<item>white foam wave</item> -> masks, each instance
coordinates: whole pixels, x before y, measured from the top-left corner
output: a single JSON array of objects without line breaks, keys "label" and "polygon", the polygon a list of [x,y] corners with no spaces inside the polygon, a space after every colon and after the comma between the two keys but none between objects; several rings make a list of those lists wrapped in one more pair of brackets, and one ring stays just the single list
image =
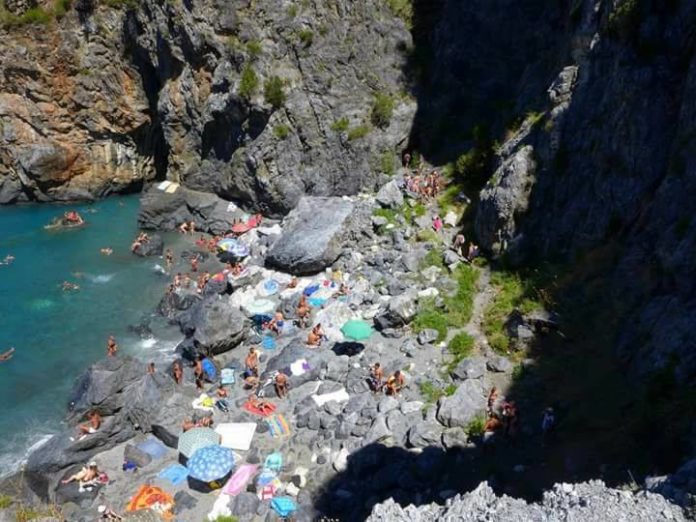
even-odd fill
[{"label": "white foam wave", "polygon": [[144,349],[149,349],[155,346],[158,342],[159,341],[155,338],[148,338],[140,341],[140,347]]},{"label": "white foam wave", "polygon": [[159,264],[155,264],[153,267],[153,271],[157,272],[155,273],[166,274],[166,271],[164,267]]},{"label": "white foam wave", "polygon": [[[35,451],[50,440],[54,435],[51,433],[36,433],[21,441],[16,441],[16,444],[9,443],[7,447],[3,447],[0,451],[0,478],[10,475],[22,468],[31,453]],[[23,443],[30,444],[23,450]]]}]

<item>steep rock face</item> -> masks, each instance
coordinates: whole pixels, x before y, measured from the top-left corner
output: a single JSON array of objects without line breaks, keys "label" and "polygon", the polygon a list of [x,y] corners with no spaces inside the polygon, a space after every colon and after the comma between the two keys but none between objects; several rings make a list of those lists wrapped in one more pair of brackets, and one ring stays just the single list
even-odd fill
[{"label": "steep rock face", "polygon": [[[2,120],[0,167],[0,204],[21,200],[62,200],[96,197],[136,186],[159,175],[195,190],[209,192],[279,215],[292,209],[303,194],[322,195],[352,194],[378,186],[386,153],[391,156],[406,144],[416,105],[404,92],[402,72],[411,38],[404,25],[384,4],[362,0],[288,4],[278,0],[217,2],[210,0],[196,3],[139,2],[137,7],[116,9],[81,1],[63,18],[45,27],[15,27],[4,31],[0,71],[0,116]],[[372,115],[376,98],[382,99],[382,112]],[[265,84],[277,77],[275,95]]]},{"label": "steep rock face", "polygon": [[54,200],[89,199],[134,187],[155,176],[153,156],[142,148],[154,149],[154,138],[145,95],[138,72],[121,57],[121,39],[122,13],[112,10],[100,10],[91,30],[80,25],[74,12],[58,25],[0,30],[0,38],[5,42],[0,51],[0,204],[26,200]]},{"label": "steep rock face", "polygon": [[[494,253],[504,253],[515,262],[545,258],[574,261],[599,248],[613,252],[604,283],[609,303],[616,303],[620,336],[616,341],[619,354],[640,375],[673,365],[679,380],[686,383],[696,375],[696,351],[689,340],[696,334],[693,253],[696,225],[692,219],[691,202],[695,196],[694,125],[696,84],[693,27],[696,17],[696,1],[685,1],[674,5],[638,3],[629,14],[618,15],[612,3],[583,2],[576,11],[572,51],[556,80],[550,84],[544,118],[533,117],[498,151],[501,168],[531,146],[537,167],[531,177],[532,190],[520,196],[504,177],[494,176],[484,190],[484,200],[477,217],[477,231],[483,246]],[[511,219],[504,202],[511,199],[527,209],[522,218]]]},{"label": "steep rock face", "polygon": [[[284,213],[293,208],[304,193],[316,195],[352,194],[363,188],[374,188],[381,153],[393,152],[406,140],[416,105],[401,94],[400,84],[404,57],[402,50],[410,45],[410,36],[401,22],[380,4],[368,1],[288,4],[275,0],[256,2],[201,2],[190,5],[144,3],[129,21],[127,35],[132,42],[134,59],[142,71],[151,70],[152,82],[158,84],[157,107],[169,148],[169,176],[194,189],[208,191],[262,208],[270,213]],[[383,127],[371,123],[371,107],[378,92],[391,96],[394,103],[393,116]],[[285,100],[273,105],[265,94],[265,84],[274,76],[281,80]]]}]

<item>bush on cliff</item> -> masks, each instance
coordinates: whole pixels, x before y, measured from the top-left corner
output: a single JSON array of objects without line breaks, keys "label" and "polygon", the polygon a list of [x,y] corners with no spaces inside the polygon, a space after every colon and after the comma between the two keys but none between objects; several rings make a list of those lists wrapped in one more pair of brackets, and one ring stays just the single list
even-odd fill
[{"label": "bush on cliff", "polygon": [[371,112],[371,121],[375,126],[384,128],[388,126],[391,120],[394,108],[394,100],[388,93],[378,93],[374,99]]},{"label": "bush on cliff", "polygon": [[273,76],[264,83],[264,95],[265,101],[271,105],[276,109],[280,108],[284,104],[286,97],[283,86],[284,83],[282,79],[276,76]]},{"label": "bush on cliff", "polygon": [[252,67],[248,63],[243,69],[240,81],[239,90],[239,95],[245,99],[249,99],[256,91],[258,87],[259,81],[257,76]]}]

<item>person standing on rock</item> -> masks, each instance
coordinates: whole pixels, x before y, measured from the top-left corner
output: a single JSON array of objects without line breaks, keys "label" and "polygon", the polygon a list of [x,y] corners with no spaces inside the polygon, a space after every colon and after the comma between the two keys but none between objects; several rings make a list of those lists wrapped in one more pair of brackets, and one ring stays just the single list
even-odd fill
[{"label": "person standing on rock", "polygon": [[172,367],[172,371],[173,377],[175,381],[179,385],[183,383],[183,371],[181,365],[181,364],[178,360],[173,363]]},{"label": "person standing on rock", "polygon": [[147,367],[147,374],[150,375],[154,375],[156,371],[154,362],[150,362]]},{"label": "person standing on rock", "polygon": [[197,272],[199,267],[199,259],[197,255],[196,255],[191,258],[190,264],[192,273],[193,272]]},{"label": "person standing on rock", "polygon": [[307,301],[307,297],[303,294],[300,298],[296,312],[298,317],[298,323],[301,328],[307,328],[309,318],[311,310]]},{"label": "person standing on rock", "polygon": [[107,356],[111,357],[116,356],[116,355],[118,351],[118,344],[117,344],[113,335],[110,335],[107,341]]},{"label": "person standing on rock", "polygon": [[371,368],[371,372],[369,382],[372,391],[376,393],[382,391],[383,387],[384,372],[379,362],[375,362],[375,363]]},{"label": "person standing on rock", "polygon": [[287,395],[288,387],[288,377],[283,372],[279,372],[276,376],[274,385],[277,397],[283,399]]},{"label": "person standing on rock", "polygon": [[487,414],[489,417],[493,416],[494,410],[494,404],[498,397],[497,389],[494,385],[491,389],[488,395],[487,402]]},{"label": "person standing on rock", "polygon": [[253,345],[249,350],[248,354],[245,359],[245,366],[248,371],[250,371],[253,376],[258,377],[258,373],[259,359],[258,353]]},{"label": "person standing on rock", "polygon": [[173,253],[171,249],[167,249],[165,253],[165,264],[167,272],[170,272],[173,267],[174,263],[174,258]]}]

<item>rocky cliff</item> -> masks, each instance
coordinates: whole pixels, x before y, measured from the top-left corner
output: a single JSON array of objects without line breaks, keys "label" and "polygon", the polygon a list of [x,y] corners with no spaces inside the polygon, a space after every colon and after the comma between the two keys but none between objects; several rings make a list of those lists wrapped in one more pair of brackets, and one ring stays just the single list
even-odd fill
[{"label": "rocky cliff", "polygon": [[674,367],[679,381],[688,383],[696,374],[696,358],[691,339],[696,328],[693,318],[693,242],[695,233],[689,202],[693,196],[694,104],[694,23],[696,19],[696,2],[619,1],[615,2],[572,2],[565,16],[572,31],[567,53],[547,91],[547,101],[498,149],[498,168],[482,192],[476,224],[479,239],[486,248],[517,263],[553,259],[571,264],[594,252],[610,250],[609,261],[600,267],[608,305],[613,308],[618,324],[617,352],[642,375],[666,367]]},{"label": "rocky cliff", "polygon": [[384,5],[368,1],[298,2],[263,1],[205,2],[109,2],[105,5],[85,0],[54,21],[54,7],[39,8],[49,19],[44,25],[22,24],[3,10],[6,19],[15,21],[2,34],[4,42],[0,80],[3,150],[0,163],[0,201],[91,198],[139,186],[152,179],[166,177],[193,189],[204,190],[275,214],[291,210],[302,194],[328,195],[356,193],[363,188],[373,189],[380,173],[393,171],[394,152],[406,142],[416,105],[402,89],[403,64],[412,39],[403,22]]}]

